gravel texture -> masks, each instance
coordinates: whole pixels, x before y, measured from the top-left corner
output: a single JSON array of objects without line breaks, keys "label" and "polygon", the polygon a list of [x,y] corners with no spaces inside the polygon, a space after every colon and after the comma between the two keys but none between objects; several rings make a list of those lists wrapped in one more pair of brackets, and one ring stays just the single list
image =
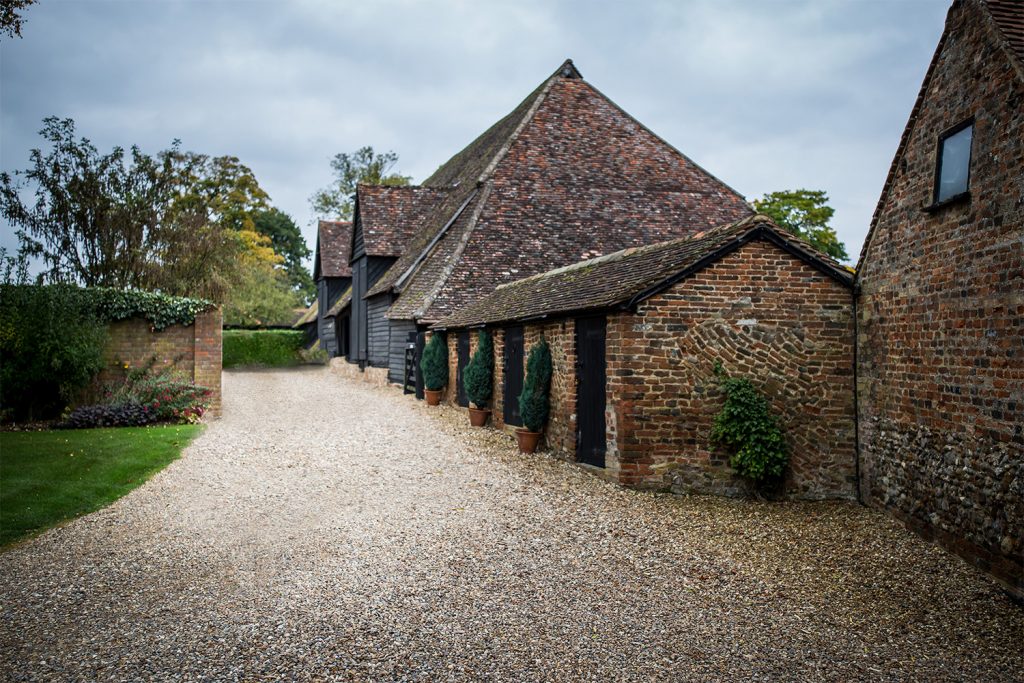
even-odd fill
[{"label": "gravel texture", "polygon": [[509,438],[492,430],[471,430],[461,412],[427,407],[392,389],[374,388],[319,370],[225,373],[224,416],[163,473],[111,506],[0,553],[0,677],[4,680],[653,680],[1024,680],[1024,611],[975,570],[874,511],[849,503],[787,504],[676,497],[631,492],[546,455],[519,456]]}]

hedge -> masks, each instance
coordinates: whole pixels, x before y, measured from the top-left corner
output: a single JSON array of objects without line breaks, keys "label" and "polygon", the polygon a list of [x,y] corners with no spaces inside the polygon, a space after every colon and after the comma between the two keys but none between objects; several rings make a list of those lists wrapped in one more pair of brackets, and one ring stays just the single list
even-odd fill
[{"label": "hedge", "polygon": [[280,367],[297,365],[302,362],[301,351],[305,342],[305,333],[297,330],[224,330],[223,335],[223,368],[245,366],[259,366]]}]

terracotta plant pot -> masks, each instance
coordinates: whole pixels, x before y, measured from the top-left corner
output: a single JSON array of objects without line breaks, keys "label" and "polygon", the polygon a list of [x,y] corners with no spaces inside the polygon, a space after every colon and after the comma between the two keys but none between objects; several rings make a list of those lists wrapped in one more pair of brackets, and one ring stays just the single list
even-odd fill
[{"label": "terracotta plant pot", "polygon": [[471,426],[476,427],[484,427],[491,413],[490,409],[479,409],[471,407],[468,408]]},{"label": "terracotta plant pot", "polygon": [[530,454],[535,452],[540,438],[542,434],[541,432],[531,432],[524,429],[516,429],[515,432],[517,439],[519,448],[521,452]]},{"label": "terracotta plant pot", "polygon": [[424,392],[427,404],[427,405],[432,406],[439,406],[441,397],[442,393],[442,390],[433,390],[425,389]]}]

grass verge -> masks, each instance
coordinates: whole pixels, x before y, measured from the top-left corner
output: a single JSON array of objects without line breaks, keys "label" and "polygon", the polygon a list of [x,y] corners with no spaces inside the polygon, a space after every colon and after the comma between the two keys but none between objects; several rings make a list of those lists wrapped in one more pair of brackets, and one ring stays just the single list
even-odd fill
[{"label": "grass verge", "polygon": [[201,431],[202,425],[173,425],[169,426],[28,432],[0,432],[0,546],[44,530],[66,520],[104,507],[138,486],[179,456],[181,452]]}]

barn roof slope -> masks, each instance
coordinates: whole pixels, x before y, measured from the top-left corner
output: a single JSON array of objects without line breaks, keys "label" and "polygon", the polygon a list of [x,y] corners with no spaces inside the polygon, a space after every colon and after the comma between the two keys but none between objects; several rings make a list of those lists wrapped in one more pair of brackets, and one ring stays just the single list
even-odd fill
[{"label": "barn roof slope", "polygon": [[314,322],[317,318],[319,302],[316,298],[312,303],[292,325],[293,328],[299,328],[307,324]]},{"label": "barn roof slope", "polygon": [[318,232],[315,263],[314,268],[314,278],[327,277],[351,277],[350,254],[352,227],[351,221],[339,221],[319,220],[318,225]]},{"label": "barn roof slope", "polygon": [[367,295],[390,291],[399,294],[387,317],[435,322],[505,283],[591,257],[684,236],[754,214],[741,196],[642,125],[586,81],[568,60],[517,108],[443,166],[423,184],[453,188],[410,243],[408,250]]},{"label": "barn roof slope", "polygon": [[365,251],[370,256],[396,257],[402,254],[406,245],[417,231],[425,218],[450,190],[443,187],[358,185],[356,196],[356,205]]},{"label": "barn roof slope", "polygon": [[330,307],[324,317],[335,317],[351,304],[353,287],[349,286]]},{"label": "barn roof slope", "polygon": [[694,235],[653,245],[627,249],[499,286],[494,292],[437,323],[437,328],[456,328],[525,320],[570,313],[627,307],[698,271],[752,240],[767,239],[848,287],[852,286],[852,273],[838,262],[772,223],[768,216],[758,215]]}]

